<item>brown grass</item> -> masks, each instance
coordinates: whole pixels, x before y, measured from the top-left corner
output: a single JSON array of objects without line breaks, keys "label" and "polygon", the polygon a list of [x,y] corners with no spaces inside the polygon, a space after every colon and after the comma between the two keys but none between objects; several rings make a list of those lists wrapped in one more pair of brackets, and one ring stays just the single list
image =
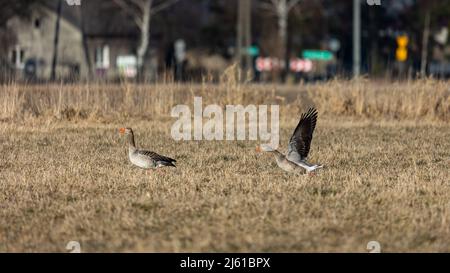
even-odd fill
[{"label": "brown grass", "polygon": [[[0,252],[23,251],[44,251],[65,252],[66,243],[73,240],[81,242],[81,251],[226,251],[347,251],[366,252],[366,244],[373,239],[381,243],[381,251],[450,251],[450,107],[448,83],[433,80],[399,83],[360,81],[338,81],[330,83],[292,87],[236,84],[232,78],[219,85],[121,85],[26,86],[17,84],[3,85],[0,91]],[[253,141],[207,141],[175,142],[169,134],[174,120],[169,116],[172,106],[179,103],[191,105],[193,94],[203,96],[204,102],[254,104],[279,103],[281,107],[281,138],[283,149],[299,115],[307,106],[317,105],[320,115],[311,154],[311,161],[325,164],[326,168],[314,177],[288,174],[277,168],[271,156],[255,154]],[[125,140],[118,135],[117,128],[125,125],[135,128],[138,144],[178,159],[178,168],[151,175],[130,165],[127,159]]]},{"label": "brown grass", "polygon": [[309,105],[315,105],[322,115],[377,119],[418,120],[438,120],[446,122],[450,121],[450,90],[448,81],[427,80],[391,83],[387,82],[375,82],[362,79],[353,81],[336,81],[311,85],[290,86],[238,84],[235,78],[224,73],[221,84],[171,84],[137,85],[132,84],[112,85],[87,84],[83,85],[41,85],[33,86],[14,84],[0,86],[0,120],[22,120],[32,119],[81,120],[87,119],[94,121],[124,118],[170,117],[170,111],[175,104],[192,104],[194,96],[203,96],[203,104],[268,104],[275,103],[280,105],[285,114],[300,111]]}]

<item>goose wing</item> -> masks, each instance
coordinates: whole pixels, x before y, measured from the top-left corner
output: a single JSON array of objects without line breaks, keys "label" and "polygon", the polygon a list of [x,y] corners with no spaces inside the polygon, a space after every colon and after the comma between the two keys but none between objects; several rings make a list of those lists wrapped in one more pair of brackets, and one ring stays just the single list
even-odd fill
[{"label": "goose wing", "polygon": [[176,166],[172,163],[176,162],[176,160],[169,157],[164,156],[156,153],[152,151],[140,150],[138,150],[137,153],[139,154],[147,157],[154,161],[158,165],[168,166],[172,166],[174,167]]},{"label": "goose wing", "polygon": [[316,125],[318,114],[316,109],[310,108],[307,112],[302,114],[299,122],[289,142],[288,147],[287,159],[294,162],[298,162],[307,158],[309,152],[314,130]]}]

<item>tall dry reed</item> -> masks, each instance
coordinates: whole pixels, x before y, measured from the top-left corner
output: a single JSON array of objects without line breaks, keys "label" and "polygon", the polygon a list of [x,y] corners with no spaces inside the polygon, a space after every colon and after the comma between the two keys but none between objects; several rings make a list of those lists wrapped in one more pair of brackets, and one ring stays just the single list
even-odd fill
[{"label": "tall dry reed", "polygon": [[169,117],[173,106],[180,104],[192,105],[194,96],[203,96],[203,104],[217,104],[223,106],[230,104],[280,104],[281,115],[288,115],[293,112],[301,111],[310,106],[316,106],[323,115],[344,116],[367,118],[412,119],[426,119],[450,121],[450,82],[429,79],[404,82],[370,81],[362,79],[353,81],[343,80],[336,80],[324,83],[291,85],[267,85],[242,82],[242,74],[237,73],[234,68],[224,73],[219,84],[204,82],[200,84],[183,84],[173,83],[144,85],[125,83],[115,85],[109,84],[81,84],[61,85],[57,84],[37,85],[30,85],[15,83],[0,85],[0,119],[4,121],[24,120],[29,118],[82,119],[133,117]]}]

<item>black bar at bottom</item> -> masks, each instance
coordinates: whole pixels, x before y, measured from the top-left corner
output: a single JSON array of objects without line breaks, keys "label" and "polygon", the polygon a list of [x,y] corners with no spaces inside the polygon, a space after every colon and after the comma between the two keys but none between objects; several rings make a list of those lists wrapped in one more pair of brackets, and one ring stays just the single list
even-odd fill
[{"label": "black bar at bottom", "polygon": [[87,253],[75,254],[67,253],[65,254],[0,254],[0,263],[3,268],[14,268],[16,272],[23,267],[28,267],[34,270],[41,269],[45,272],[54,269],[59,272],[74,271],[83,272],[87,269],[108,270],[131,272],[137,271],[142,272],[262,272],[312,272],[326,270],[333,272],[337,270],[356,270],[363,273],[368,269],[382,272],[394,265],[398,265],[403,272],[409,269],[419,270],[421,268],[426,269],[427,272],[431,272],[432,267],[446,266],[450,260],[450,254],[368,254],[334,254],[324,253],[320,254],[280,253],[142,253],[134,254],[130,253],[118,254],[91,254]]}]

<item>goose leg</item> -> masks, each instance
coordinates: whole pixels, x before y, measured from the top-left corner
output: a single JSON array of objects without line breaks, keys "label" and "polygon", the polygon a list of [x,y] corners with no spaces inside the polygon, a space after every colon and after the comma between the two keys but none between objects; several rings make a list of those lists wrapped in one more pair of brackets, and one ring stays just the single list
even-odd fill
[{"label": "goose leg", "polygon": [[159,174],[164,175],[165,172],[160,168],[156,169],[156,170]]}]

